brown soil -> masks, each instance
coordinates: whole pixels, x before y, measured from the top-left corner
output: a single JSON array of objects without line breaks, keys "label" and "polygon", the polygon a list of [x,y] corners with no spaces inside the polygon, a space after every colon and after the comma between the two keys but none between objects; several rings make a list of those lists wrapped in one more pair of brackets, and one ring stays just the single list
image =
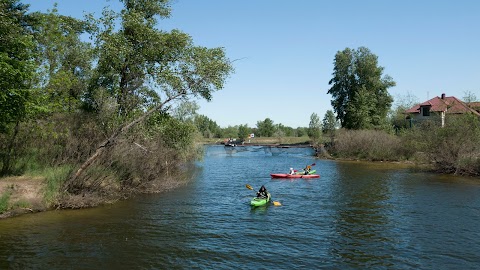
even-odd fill
[{"label": "brown soil", "polygon": [[4,218],[18,215],[26,213],[44,211],[46,207],[43,201],[43,193],[44,179],[40,177],[18,176],[20,177],[9,177],[0,179],[0,197],[7,192],[12,192],[8,202],[9,208],[6,212],[0,214],[0,218]]}]

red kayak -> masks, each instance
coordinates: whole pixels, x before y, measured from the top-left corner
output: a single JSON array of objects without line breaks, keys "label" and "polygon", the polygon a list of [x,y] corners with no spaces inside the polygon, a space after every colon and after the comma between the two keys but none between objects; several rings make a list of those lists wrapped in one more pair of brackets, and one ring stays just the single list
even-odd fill
[{"label": "red kayak", "polygon": [[270,174],[272,178],[319,178],[320,176],[321,175],[313,174],[305,175],[301,175],[297,174],[293,175],[281,173],[276,173],[278,174]]}]

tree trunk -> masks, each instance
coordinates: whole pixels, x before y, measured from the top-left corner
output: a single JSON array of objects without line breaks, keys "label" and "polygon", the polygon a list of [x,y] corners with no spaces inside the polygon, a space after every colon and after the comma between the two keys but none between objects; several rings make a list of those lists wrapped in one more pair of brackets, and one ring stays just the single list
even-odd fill
[{"label": "tree trunk", "polygon": [[65,183],[65,191],[71,192],[79,178],[79,177],[88,167],[92,165],[94,161],[98,159],[108,147],[113,146],[118,138],[129,130],[134,126],[143,121],[150,115],[154,112],[161,109],[164,105],[178,97],[183,95],[183,93],[179,93],[176,95],[168,98],[163,102],[154,107],[145,113],[141,116],[119,129],[114,133],[106,140],[101,143],[97,148],[94,154],[89,157],[80,167],[73,176],[68,179]]}]

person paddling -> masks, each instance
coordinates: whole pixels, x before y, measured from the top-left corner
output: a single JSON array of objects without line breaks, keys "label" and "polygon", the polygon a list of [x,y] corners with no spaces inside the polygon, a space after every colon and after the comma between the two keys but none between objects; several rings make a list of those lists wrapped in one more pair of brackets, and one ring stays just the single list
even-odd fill
[{"label": "person paddling", "polygon": [[304,175],[308,175],[309,174],[311,170],[311,166],[309,165],[308,164],[304,170]]},{"label": "person paddling", "polygon": [[257,193],[257,198],[266,198],[268,197],[268,193],[267,190],[263,184]]}]

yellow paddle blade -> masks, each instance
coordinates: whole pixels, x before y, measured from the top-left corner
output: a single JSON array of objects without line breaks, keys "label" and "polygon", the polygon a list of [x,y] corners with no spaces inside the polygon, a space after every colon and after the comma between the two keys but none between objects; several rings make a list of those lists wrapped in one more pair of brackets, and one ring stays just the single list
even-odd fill
[{"label": "yellow paddle blade", "polygon": [[248,184],[246,184],[246,188],[252,190],[253,190],[253,187]]},{"label": "yellow paddle blade", "polygon": [[277,201],[273,201],[274,206],[281,206],[281,203]]}]

